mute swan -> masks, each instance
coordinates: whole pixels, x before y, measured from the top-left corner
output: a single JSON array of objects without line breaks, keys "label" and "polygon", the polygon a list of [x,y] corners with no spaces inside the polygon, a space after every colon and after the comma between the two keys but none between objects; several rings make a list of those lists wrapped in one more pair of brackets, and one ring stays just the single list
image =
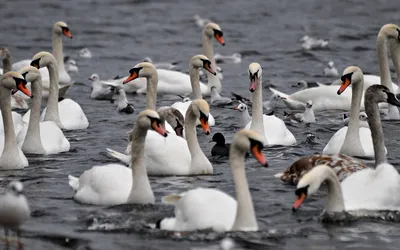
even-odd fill
[{"label": "mute swan", "polygon": [[354,158],[345,155],[339,154],[334,155],[318,155],[304,156],[297,160],[282,173],[279,173],[274,176],[280,179],[283,183],[290,185],[297,185],[300,178],[311,169],[319,165],[326,165],[332,168],[338,177],[340,182],[349,176],[354,173],[362,169],[368,168],[365,164],[358,160]]},{"label": "mute swan", "polygon": [[351,105],[349,125],[338,130],[331,138],[323,150],[323,154],[335,154],[339,153],[351,156],[373,158],[374,156],[374,151],[371,133],[371,129],[359,126],[359,117],[361,101],[363,93],[363,88],[364,84],[363,79],[363,74],[360,68],[354,66],[350,66],[345,69],[341,78],[342,84],[337,92],[339,96],[345,91],[348,86],[352,85],[352,101]]},{"label": "mute swan", "polygon": [[379,114],[378,103],[383,102],[387,102],[393,105],[400,106],[400,102],[388,88],[382,85],[373,85],[366,90],[365,97],[365,102],[366,112],[368,116],[368,122],[372,132],[376,165],[375,169],[366,168],[355,173],[343,180],[341,185],[332,169],[324,165],[316,167],[306,174],[299,182],[297,186],[296,194],[298,198],[293,206],[293,210],[297,210],[308,196],[314,194],[318,189],[322,182],[327,181],[328,185],[328,201],[325,208],[327,212],[340,212],[346,210],[356,210],[360,209],[375,210],[400,210],[400,201],[398,194],[400,187],[400,176],[396,169],[387,162],[385,150],[383,133]]},{"label": "mute swan", "polygon": [[267,162],[262,150],[264,143],[263,136],[253,131],[245,130],[241,130],[235,136],[232,144],[230,148],[230,156],[229,160],[232,170],[236,193],[237,202],[229,195],[217,189],[205,188],[196,188],[180,194],[175,194],[163,197],[162,202],[167,204],[171,204],[175,206],[175,218],[164,218],[156,224],[160,229],[174,231],[188,231],[206,229],[211,228],[215,231],[258,231],[258,226],[251,196],[245,172],[244,158],[247,152],[251,151],[253,155],[263,166],[267,166]]},{"label": "mute swan", "polygon": [[[187,141],[181,137],[176,135],[170,126],[170,135],[166,138],[161,138],[153,133],[149,133],[146,137],[145,150],[145,156],[148,174],[151,175],[184,175],[207,174],[212,174],[213,170],[211,164],[202,151],[198,143],[195,125],[197,119],[200,119],[203,129],[206,134],[210,133],[208,122],[209,108],[208,103],[201,99],[193,101],[185,115],[185,132]],[[145,77],[147,81],[146,108],[150,108],[154,110],[156,105],[156,100],[158,76],[157,71],[151,63],[143,62],[138,64],[130,70],[130,75],[125,81],[126,83],[139,77]],[[127,159],[123,155],[111,149],[107,149],[110,155],[115,157],[124,161]],[[164,145],[163,150],[157,150],[158,145]]]},{"label": "mute swan", "polygon": [[293,121],[297,123],[314,123],[316,122],[314,113],[313,108],[313,103],[311,100],[306,102],[306,108],[304,113],[290,113],[284,112],[284,116],[290,121]]},{"label": "mute swan", "polygon": [[[154,196],[148,178],[146,169],[144,152],[145,148],[145,140],[148,130],[152,129],[164,137],[168,136],[161,124],[160,118],[155,110],[146,109],[137,116],[132,135],[131,168],[128,168],[123,165],[117,164],[111,164],[100,166],[95,166],[90,169],[85,171],[79,178],[69,175],[69,184],[75,192],[74,199],[78,202],[86,204],[99,205],[115,205],[127,203],[138,204],[154,204]],[[161,145],[158,145],[158,150],[162,150]]]},{"label": "mute swan", "polygon": [[87,48],[82,48],[78,53],[78,57],[82,58],[86,58],[87,59],[92,58],[92,54],[90,50]]},{"label": "mute swan", "polygon": [[324,69],[324,75],[326,76],[335,77],[339,76],[338,70],[335,68],[334,63],[333,61],[329,61],[328,63],[328,67]]},{"label": "mute swan", "polygon": [[244,128],[250,121],[251,123],[252,118],[249,114],[248,110],[248,106],[244,103],[240,101],[239,100],[240,104],[232,109],[240,111],[241,115],[240,123],[242,128]]},{"label": "mute swan", "polygon": [[0,196],[1,203],[0,204],[0,225],[4,227],[5,233],[5,241],[6,249],[8,249],[8,234],[10,229],[16,232],[17,237],[18,249],[23,249],[23,244],[20,240],[20,233],[19,226],[29,219],[30,215],[30,210],[28,202],[23,192],[23,184],[18,181],[13,181],[9,183],[8,188],[6,193]]},{"label": "mute swan", "polygon": [[128,102],[125,92],[122,88],[121,88],[116,91],[115,96],[116,94],[118,98],[117,101],[117,110],[119,111],[117,112],[130,114],[134,112],[134,108],[133,104],[129,103]]},{"label": "mute swan", "polygon": [[[189,69],[190,81],[192,89],[193,97],[194,100],[198,99],[202,99],[202,95],[200,86],[199,77],[199,69],[203,68],[212,74],[217,74],[213,70],[211,61],[207,57],[203,55],[196,55],[191,58],[189,65]],[[183,101],[181,102],[176,102],[170,106],[177,109],[185,116],[188,108],[192,101]],[[214,117],[210,114],[208,122],[210,126],[214,126],[215,122]],[[195,125],[201,125],[198,120]]]},{"label": "mute swan", "polygon": [[100,81],[98,74],[94,73],[87,79],[92,82],[91,83],[91,91],[92,89],[91,95],[91,99],[100,100],[112,100],[115,88],[113,83],[113,86],[107,85],[109,84],[102,82],[104,81]]},{"label": "mute swan", "polygon": [[[32,60],[31,65],[37,68],[47,67],[50,75],[50,91],[47,106],[43,111],[41,117],[41,121],[53,121],[62,129],[70,130],[85,129],[90,125],[82,109],[79,104],[72,100],[66,98],[59,102],[58,99],[58,72],[56,69],[57,63],[54,57],[50,53],[42,51],[38,53],[34,56]],[[30,110],[23,117],[25,123],[29,121]]]},{"label": "mute swan", "polygon": [[[390,84],[391,82],[386,44],[388,39],[391,42],[391,56],[396,70],[397,78],[400,78],[400,63],[396,63],[396,61],[400,61],[399,56],[399,46],[392,46],[392,45],[399,44],[400,38],[399,33],[400,27],[393,24],[386,24],[379,30],[376,46],[377,50],[378,62],[380,76],[372,75],[364,75],[364,91],[370,86],[376,84],[382,84],[395,92],[397,95],[400,91],[399,87],[394,83]],[[317,111],[333,109],[350,110],[351,105],[351,92],[349,92],[345,95],[337,96],[334,86],[325,86],[321,85],[320,87],[302,90],[290,95],[280,92],[270,87],[271,91],[285,98],[284,102],[290,109],[303,109],[304,103],[308,100],[312,100],[314,103],[314,111]],[[398,109],[389,105],[391,115],[389,115],[389,119],[399,119],[395,117],[400,117]],[[339,81],[335,81],[331,84],[333,85],[342,83]],[[361,109],[364,110],[364,106],[362,102]],[[386,108],[386,105],[381,106]]]},{"label": "mute swan", "polygon": [[4,140],[0,144],[0,152],[2,152],[0,159],[0,169],[4,170],[15,169],[21,169],[28,166],[28,162],[25,156],[21,150],[17,145],[13,122],[12,118],[11,105],[11,91],[15,92],[15,88],[21,91],[28,96],[32,97],[31,93],[26,87],[26,81],[20,73],[12,71],[9,71],[1,77],[0,82],[0,105],[1,113],[3,121],[4,135],[0,136],[0,140]]},{"label": "mute swan", "polygon": [[[52,49],[53,49],[52,53],[57,61],[58,70],[59,74],[59,84],[69,84],[72,82],[70,77],[66,71],[64,66],[64,62],[63,47],[61,35],[63,34],[67,37],[72,39],[72,35],[68,26],[65,22],[60,21],[55,23],[53,27],[52,38]],[[12,66],[13,70],[20,70],[24,67],[30,65],[31,61],[30,59],[26,59],[15,63]],[[42,75],[43,87],[48,90],[49,88],[49,72],[45,69],[40,70]]]},{"label": "mute swan", "polygon": [[32,94],[33,94],[31,112],[30,114],[29,125],[25,125],[21,131],[17,134],[17,143],[24,153],[33,154],[43,154],[47,155],[52,154],[56,154],[69,151],[70,147],[70,143],[65,137],[61,130],[54,121],[50,121],[40,122],[40,112],[42,95],[41,86],[41,76],[39,70],[31,66],[25,66],[20,72],[28,82],[31,82]]},{"label": "mute swan", "polygon": [[263,115],[262,96],[262,69],[259,63],[251,63],[249,66],[249,70],[250,86],[249,88],[250,92],[253,92],[253,100],[252,121],[246,125],[245,129],[250,129],[256,131],[265,137],[267,145],[291,145],[296,143],[296,140],[292,133],[288,130],[284,122],[280,119],[274,115]]},{"label": "mute swan", "polygon": [[225,138],[222,133],[218,133],[220,132],[214,134],[211,141],[217,143],[212,147],[211,151],[211,155],[214,156],[229,156],[230,143],[226,144],[225,142]]}]

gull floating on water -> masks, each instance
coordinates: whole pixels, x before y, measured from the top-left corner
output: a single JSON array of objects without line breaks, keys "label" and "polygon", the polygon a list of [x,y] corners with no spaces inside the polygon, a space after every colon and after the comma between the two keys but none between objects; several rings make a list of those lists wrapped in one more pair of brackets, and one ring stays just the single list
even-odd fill
[{"label": "gull floating on water", "polygon": [[302,41],[302,45],[303,49],[307,50],[318,49],[326,47],[328,45],[328,41],[326,40],[316,38],[308,36],[309,35],[304,35],[300,40],[301,43]]},{"label": "gull floating on water", "polygon": [[67,56],[65,57],[64,58],[64,65],[65,69],[67,72],[68,73],[75,73],[75,74],[79,73],[79,69],[75,60]]},{"label": "gull floating on water", "polygon": [[333,61],[329,61],[328,63],[328,67],[324,69],[324,75],[327,76],[337,77],[339,74],[337,69],[335,68],[334,63]]},{"label": "gull floating on water", "polygon": [[243,56],[239,53],[234,53],[231,55],[223,55],[219,53],[216,53],[214,56],[216,63],[224,63],[222,62],[232,63],[236,64],[241,63],[242,57]]},{"label": "gull floating on water", "polygon": [[81,49],[78,53],[78,57],[81,58],[92,58],[92,54],[90,50],[88,48],[85,48]]}]

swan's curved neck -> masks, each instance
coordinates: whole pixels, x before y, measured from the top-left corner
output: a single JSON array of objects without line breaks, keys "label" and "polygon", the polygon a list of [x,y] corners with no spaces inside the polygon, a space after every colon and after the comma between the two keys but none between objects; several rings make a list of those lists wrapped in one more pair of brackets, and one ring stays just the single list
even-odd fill
[{"label": "swan's curved neck", "polygon": [[400,84],[400,43],[398,40],[392,39],[391,38],[390,46],[390,50],[392,59],[396,73],[397,77],[397,83]]},{"label": "swan's curved neck", "polygon": [[257,86],[255,90],[252,95],[253,106],[252,113],[252,121],[250,129],[255,131],[261,134],[266,139],[264,130],[263,119],[263,115],[262,94],[262,79],[260,78]]},{"label": "swan's curved neck", "polygon": [[6,55],[3,59],[3,74],[4,74],[12,70],[12,66],[11,59],[9,55]]},{"label": "swan's curved neck", "polygon": [[58,68],[58,70],[65,70],[64,65],[64,64],[63,45],[61,35],[53,31],[52,36],[52,49],[53,49],[52,53],[55,58],[57,62]]},{"label": "swan's curved neck", "polygon": [[[202,42],[203,52],[206,57],[210,60],[212,69],[216,72],[217,72],[216,67],[217,67],[214,56],[213,47],[213,43],[212,38],[208,37],[203,31],[202,38]],[[208,86],[210,90],[212,86],[216,87],[218,92],[220,92],[222,87],[220,81],[219,77],[216,75],[211,74],[210,72],[206,71],[208,80]]]},{"label": "swan's curved neck", "polygon": [[146,108],[149,109],[156,110],[157,92],[158,78],[158,74],[156,71],[152,73],[151,77],[147,77],[147,81],[146,98]]},{"label": "swan's curved neck", "polygon": [[202,169],[196,169],[199,168],[199,164],[195,164],[195,158],[202,156],[206,157],[205,156],[199,145],[197,137],[196,126],[196,122],[197,118],[190,105],[185,116],[185,135],[187,142],[188,147],[191,154],[191,158],[192,160],[190,168],[191,168],[189,172],[192,173],[201,173]]},{"label": "swan's curved neck", "polygon": [[200,99],[202,99],[202,95],[200,87],[199,74],[199,69],[198,69],[191,65],[189,65],[189,72],[192,89],[193,100]]},{"label": "swan's curved neck", "polygon": [[41,81],[40,77],[31,83],[33,97],[30,116],[27,132],[22,148],[24,150],[25,147],[30,147],[30,149],[34,149],[35,151],[42,152],[44,151],[40,135],[40,113],[42,93],[41,88]]},{"label": "swan's curved neck", "polygon": [[59,88],[59,73],[54,62],[47,64],[47,68],[49,72],[50,82],[49,96],[48,98],[46,114],[45,113],[44,121],[54,121],[60,128],[64,128],[60,121],[59,114],[58,104]]},{"label": "swan's curved neck", "polygon": [[352,84],[352,96],[350,113],[348,127],[344,142],[340,150],[340,153],[344,153],[349,154],[353,156],[363,156],[364,154],[360,139],[359,132],[360,127],[359,126],[359,115],[363,91],[363,87],[364,83],[362,79],[361,81]]},{"label": "swan's curved neck", "polygon": [[130,195],[128,199],[128,203],[145,204],[154,203],[154,195],[152,191],[151,186],[147,174],[145,163],[144,150],[144,145],[146,136],[148,130],[140,128],[138,124],[136,124],[132,132],[131,155],[132,181],[133,181]]},{"label": "swan's curved neck", "polygon": [[0,87],[0,107],[3,121],[4,135],[4,146],[2,154],[2,158],[5,154],[5,156],[18,156],[19,154],[14,130],[14,126],[12,116],[11,106],[11,102],[10,98],[11,98],[10,90],[1,86]]},{"label": "swan's curved neck", "polygon": [[371,132],[373,143],[374,150],[375,154],[375,166],[378,166],[379,164],[387,162],[387,161],[384,142],[384,137],[381,122],[378,105],[378,103],[374,102],[372,98],[368,98],[367,95],[364,101],[365,109],[365,110],[368,117],[368,122]]},{"label": "swan's curved neck", "polygon": [[236,218],[233,226],[232,231],[258,231],[258,226],[255,214],[253,203],[248,184],[245,172],[245,168],[244,164],[245,160],[245,153],[238,149],[233,145],[232,145],[230,149],[230,156],[229,160],[232,170],[236,193],[237,207]]},{"label": "swan's curved neck", "polygon": [[335,173],[330,167],[326,166],[324,166],[324,170],[322,175],[321,178],[321,183],[325,181],[326,181],[328,192],[325,208],[326,212],[330,213],[333,212],[341,212],[345,210],[344,202],[340,183]]}]

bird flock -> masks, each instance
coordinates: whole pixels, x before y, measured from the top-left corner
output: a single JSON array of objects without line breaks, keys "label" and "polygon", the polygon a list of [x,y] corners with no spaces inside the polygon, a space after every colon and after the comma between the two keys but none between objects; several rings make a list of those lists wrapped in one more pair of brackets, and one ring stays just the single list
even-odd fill
[{"label": "bird flock", "polygon": [[[274,175],[286,184],[296,186],[293,211],[297,211],[311,195],[316,194],[323,182],[328,186],[325,214],[361,210],[400,211],[400,177],[398,171],[388,163],[380,111],[386,110],[384,119],[398,120],[400,102],[396,97],[400,89],[391,80],[386,50],[389,45],[398,78],[400,74],[397,49],[400,45],[400,27],[394,24],[385,24],[377,35],[377,53],[380,76],[364,74],[358,66],[348,66],[337,80],[330,84],[298,82],[294,93],[287,94],[271,87],[272,97],[265,101],[263,97],[263,69],[259,63],[253,62],[247,67],[249,99],[232,92],[232,97],[221,96],[223,76],[216,62],[240,63],[242,56],[237,53],[227,57],[213,52],[213,42],[225,45],[223,30],[219,25],[196,15],[194,19],[202,31],[202,54],[192,55],[187,73],[175,70],[176,63],[154,63],[149,57],[127,70],[128,76],[101,81],[96,72],[89,77],[92,86],[91,99],[116,101],[118,112],[130,114],[137,113],[132,131],[128,131],[128,143],[124,153],[109,148],[103,149],[118,163],[96,165],[77,176],[64,177],[73,191],[73,197],[76,202],[89,205],[153,204],[158,201],[175,207],[174,214],[155,222],[157,228],[170,231],[188,231],[206,229],[218,231],[255,231],[259,230],[245,169],[245,159],[251,154],[264,168],[269,166],[262,150],[267,146],[276,145],[288,146],[297,144],[296,137],[285,124],[318,122],[318,112],[329,110],[350,111],[343,116],[343,128],[334,133],[320,155],[303,156],[290,165],[284,172]],[[3,71],[0,80],[1,138],[0,147],[0,170],[21,170],[29,165],[29,158],[24,154],[49,155],[70,151],[70,144],[63,131],[90,129],[87,117],[79,104],[68,97],[68,91],[73,85],[70,74],[79,72],[75,59],[63,55],[63,37],[72,38],[72,28],[62,21],[54,23],[52,37],[53,52],[40,51],[30,59],[12,63],[10,51],[5,48],[0,50],[3,61]],[[231,143],[226,143],[223,133],[215,133],[210,140],[216,143],[210,152],[212,156],[229,157],[236,194],[235,198],[221,190],[201,187],[162,197],[155,197],[148,176],[161,176],[213,175],[214,170],[212,164],[201,148],[197,139],[198,127],[208,136],[212,127],[221,123],[210,112],[226,107],[239,111],[241,130],[236,133]],[[7,192],[0,197],[0,224],[5,228],[6,244],[9,244],[8,229],[16,231],[18,245],[22,247],[19,226],[31,216],[28,202],[23,193],[23,183],[13,180],[8,186]],[[301,40],[303,49],[322,48],[329,45],[327,41],[305,36]],[[135,110],[134,105],[128,102],[127,97],[131,93],[146,94],[145,110]],[[157,107],[157,93],[180,96],[181,100],[167,106]],[[324,72],[325,76],[338,77],[339,73],[331,60]],[[93,54],[87,47],[77,53],[78,58],[91,59]],[[278,106],[289,110],[281,118],[274,113]],[[374,167],[366,166],[360,158],[375,159]],[[41,111],[41,101],[46,100],[46,107]],[[20,110],[26,111],[22,117]]]}]

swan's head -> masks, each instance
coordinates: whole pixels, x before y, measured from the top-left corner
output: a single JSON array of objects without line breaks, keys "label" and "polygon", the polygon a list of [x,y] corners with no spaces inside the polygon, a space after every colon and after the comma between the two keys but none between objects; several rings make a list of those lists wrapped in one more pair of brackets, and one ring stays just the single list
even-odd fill
[{"label": "swan's head", "polygon": [[261,164],[265,167],[269,167],[268,166],[267,160],[265,156],[262,152],[263,146],[265,143],[263,137],[258,133],[254,131],[250,130],[243,129],[236,133],[231,146],[239,150],[244,153],[248,152],[250,151],[260,164]]},{"label": "swan's head", "polygon": [[200,69],[203,68],[209,72],[214,75],[216,75],[216,72],[212,69],[210,60],[205,56],[200,54],[192,57],[189,64],[189,67],[192,67],[196,69]]},{"label": "swan's head", "polygon": [[312,100],[310,100],[306,102],[306,108],[310,109],[311,107],[312,109],[313,104]]},{"label": "swan's head", "polygon": [[159,114],[155,111],[150,109],[143,110],[145,111],[140,112],[136,120],[136,123],[140,128],[148,130],[148,129],[152,129],[161,135],[165,137],[167,137],[167,133],[166,131],[161,124],[163,122],[161,122]]},{"label": "swan's head", "polygon": [[358,84],[362,82],[363,82],[363,73],[359,67],[355,66],[348,66],[344,71],[341,78],[342,83],[338,91],[337,92],[338,95],[342,94],[346,89],[346,88],[350,86],[350,84]]},{"label": "swan's head", "polygon": [[41,75],[38,69],[32,66],[26,66],[19,71],[23,77],[24,77],[27,82],[33,82],[41,78]]},{"label": "swan's head", "polygon": [[400,102],[394,94],[386,87],[382,85],[371,85],[365,92],[365,98],[364,102],[375,103],[375,104],[383,102],[387,102],[388,103],[396,106],[400,106]]},{"label": "swan's head", "polygon": [[57,22],[56,22],[53,27],[53,32],[60,35],[62,34],[72,39],[72,35],[67,24],[65,22],[61,21]]},{"label": "swan's head", "polygon": [[8,188],[8,192],[14,195],[15,196],[19,196],[23,194],[23,184],[19,181],[13,181],[9,183]]},{"label": "swan's head", "polygon": [[250,92],[254,92],[258,86],[259,86],[262,75],[262,69],[259,63],[254,62],[249,65],[249,70],[250,86],[249,88]]},{"label": "swan's head", "polygon": [[399,41],[400,41],[400,28],[398,25],[392,24],[387,24],[383,26],[382,27],[378,35],[383,35],[389,38],[390,39],[395,39]]},{"label": "swan's head", "polygon": [[98,74],[94,73],[87,79],[93,82],[95,82],[99,80],[99,78]]},{"label": "swan's head", "polygon": [[184,118],[181,112],[178,110],[174,108],[165,106],[166,107],[160,107],[157,111],[160,115],[160,117],[164,117],[167,122],[172,126],[175,132],[178,136],[183,137]]},{"label": "swan's head", "polygon": [[[199,99],[192,101],[192,102],[189,107],[200,121],[202,127],[205,134],[209,135],[210,133],[210,127],[208,122],[209,116],[209,105],[206,100],[200,99]],[[187,116],[185,119],[187,120]]]},{"label": "swan's head", "polygon": [[133,68],[129,70],[130,75],[123,81],[123,84],[125,84],[137,78],[142,77],[149,78],[153,76],[153,74],[157,74],[157,73],[156,69],[152,63],[146,62],[141,62],[134,66]]},{"label": "swan's head", "polygon": [[321,184],[325,181],[326,177],[326,172],[331,171],[333,171],[329,166],[325,165],[318,165],[313,168],[308,172],[302,176],[300,180],[298,181],[297,186],[295,193],[297,197],[297,198],[292,208],[293,211],[295,211],[300,208],[300,207],[304,202],[307,197],[312,195],[316,193],[318,190]]},{"label": "swan's head", "polygon": [[247,110],[248,108],[246,104],[244,103],[239,101],[240,103],[238,106],[233,108],[235,110],[239,110],[237,111],[243,112]]},{"label": "swan's head", "polygon": [[11,71],[6,73],[0,78],[1,86],[3,87],[10,90],[12,94],[14,94],[19,90],[29,97],[33,97],[30,91],[26,86],[27,83],[21,73],[13,71]]},{"label": "swan's head", "polygon": [[210,39],[212,39],[212,37],[216,37],[215,38],[220,44],[224,46],[225,44],[223,36],[223,33],[219,25],[215,23],[209,23],[205,25],[203,29],[203,34],[207,36]]},{"label": "swan's head", "polygon": [[30,64],[30,65],[39,69],[40,68],[45,67],[51,64],[56,65],[57,65],[56,59],[54,57],[51,53],[44,51],[43,51],[34,55]]}]

